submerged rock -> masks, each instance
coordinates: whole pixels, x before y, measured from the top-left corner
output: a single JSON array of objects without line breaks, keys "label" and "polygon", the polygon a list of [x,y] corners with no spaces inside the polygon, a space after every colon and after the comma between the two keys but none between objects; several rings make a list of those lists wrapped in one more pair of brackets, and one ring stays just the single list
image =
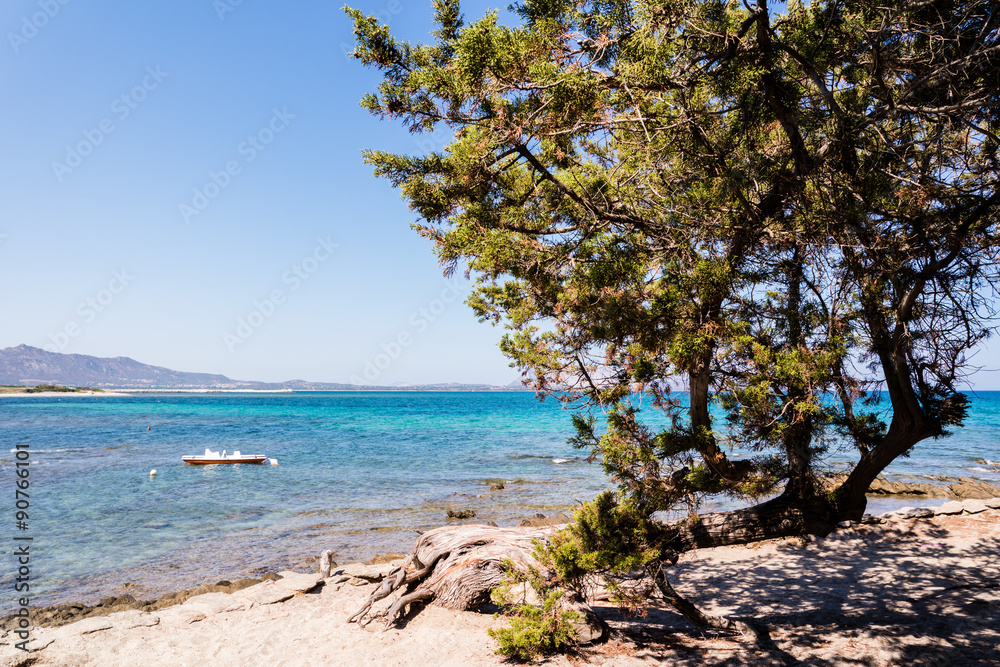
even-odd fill
[{"label": "submerged rock", "polygon": [[519,525],[524,526],[537,527],[566,524],[570,522],[571,518],[563,512],[547,518],[544,514],[538,513],[533,517],[522,520]]},{"label": "submerged rock", "polygon": [[384,554],[375,554],[370,560],[364,561],[364,565],[374,565],[392,563],[395,561],[405,558],[405,554],[394,553],[392,552],[388,552]]}]

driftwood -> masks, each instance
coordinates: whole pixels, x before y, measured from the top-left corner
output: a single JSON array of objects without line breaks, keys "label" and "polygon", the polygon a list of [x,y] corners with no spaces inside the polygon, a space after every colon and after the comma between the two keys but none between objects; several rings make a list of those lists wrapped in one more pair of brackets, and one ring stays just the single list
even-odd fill
[{"label": "driftwood", "polygon": [[319,569],[321,576],[325,579],[331,575],[332,568],[336,566],[336,563],[332,560],[333,552],[330,550],[326,550],[321,553]]},{"label": "driftwood", "polygon": [[[423,534],[401,566],[390,571],[360,609],[348,618],[348,622],[361,622],[368,615],[375,603],[398,593],[399,597],[383,612],[371,614],[371,618],[383,617],[388,630],[407,606],[416,603],[429,603],[456,610],[473,610],[489,600],[491,591],[509,575],[503,566],[505,562],[521,573],[542,569],[533,554],[535,540],[546,541],[563,526],[524,526],[504,528],[485,525],[444,526]],[[747,622],[707,614],[679,594],[668,581],[662,563],[646,571],[645,575],[660,592],[664,600],[698,627],[736,633],[751,641],[759,640],[759,631]],[[608,627],[579,596],[568,593],[561,602],[564,609],[579,612],[579,619],[575,625],[578,642],[584,644],[599,641],[608,635]]]},{"label": "driftwood", "polygon": [[[498,586],[507,575],[502,564],[506,561],[516,570],[526,574],[532,568],[539,568],[539,564],[532,554],[534,540],[546,540],[562,526],[503,528],[485,525],[444,526],[423,534],[417,541],[413,551],[400,567],[389,572],[361,608],[348,618],[348,622],[358,622],[366,617],[375,603],[399,592],[400,596],[383,612],[375,616],[385,617],[385,628],[390,627],[406,606],[417,602],[430,603],[455,610],[473,610],[489,600],[492,589]],[[582,613],[577,632],[583,642],[594,641],[604,636],[606,627],[587,606],[578,600],[567,600],[567,607]]]}]

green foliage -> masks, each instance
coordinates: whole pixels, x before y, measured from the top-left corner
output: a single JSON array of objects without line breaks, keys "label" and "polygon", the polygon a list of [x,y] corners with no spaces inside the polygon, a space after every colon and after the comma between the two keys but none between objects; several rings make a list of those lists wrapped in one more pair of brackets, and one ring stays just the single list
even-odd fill
[{"label": "green foliage", "polygon": [[48,384],[40,384],[38,385],[32,386],[25,389],[25,393],[57,392],[72,393],[82,391],[79,388]]},{"label": "green foliage", "polygon": [[[378,90],[361,100],[367,110],[419,133],[440,130],[453,137],[444,149],[416,156],[367,151],[364,159],[403,194],[446,271],[464,270],[476,283],[469,303],[481,320],[507,327],[500,348],[541,393],[584,406],[573,442],[603,464],[618,494],[600,497],[582,510],[572,533],[553,544],[552,559],[562,576],[574,581],[590,570],[621,571],[670,556],[657,550],[672,534],[654,521],[655,513],[693,507],[708,495],[754,500],[778,492],[802,506],[826,497],[817,480],[829,447],[850,447],[863,460],[853,502],[863,504],[864,481],[917,443],[963,423],[966,401],[958,389],[970,349],[992,331],[1000,233],[1000,69],[994,64],[1000,16],[986,0],[875,4],[854,0],[756,4],[711,0],[525,0],[513,8],[523,23],[505,26],[496,12],[466,23],[455,0],[436,0],[433,44],[402,43],[374,19],[352,9],[359,61],[384,75]],[[872,415],[873,389],[885,391],[891,414]],[[665,426],[653,428],[645,417],[655,410]]]},{"label": "green foliage", "polygon": [[574,515],[574,521],[568,528],[554,535],[548,545],[538,548],[536,555],[540,561],[553,569],[559,582],[566,586],[581,588],[585,576],[596,571],[618,574],[632,572],[662,558],[663,554],[658,545],[663,531],[651,520],[649,509],[638,508],[634,502],[619,502],[612,493],[607,491],[598,495],[594,501],[585,503]]},{"label": "green foliage", "polygon": [[[561,608],[560,603],[564,592],[546,584],[537,571],[519,572],[508,559],[503,563],[507,576],[501,584],[491,592],[493,601],[504,608],[503,614],[508,617],[510,624],[507,628],[489,629],[488,634],[499,642],[497,653],[522,661],[529,661],[540,655],[551,654],[572,646],[577,638],[573,623],[579,619],[579,613]],[[530,587],[540,602],[540,606],[527,603],[526,591]]]}]

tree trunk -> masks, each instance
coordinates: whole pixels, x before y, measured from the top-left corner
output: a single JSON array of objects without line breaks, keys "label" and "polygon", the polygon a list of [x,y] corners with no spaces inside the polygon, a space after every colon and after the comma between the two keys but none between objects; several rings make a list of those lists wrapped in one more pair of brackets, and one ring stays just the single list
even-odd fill
[{"label": "tree trunk", "polygon": [[701,548],[741,545],[769,539],[798,536],[810,534],[825,535],[832,531],[838,522],[846,519],[860,520],[864,507],[845,512],[824,496],[802,499],[786,493],[773,499],[749,508],[709,514],[675,523],[663,525],[659,544],[666,552],[673,551],[677,554]]},{"label": "tree trunk", "polygon": [[[407,605],[424,602],[458,610],[473,610],[489,600],[491,591],[508,576],[507,566],[523,574],[542,568],[533,554],[535,540],[546,541],[563,526],[501,528],[483,525],[444,526],[423,534],[402,566],[390,572],[361,608],[349,618],[349,622],[362,621],[366,616],[383,618],[388,629]],[[709,514],[671,524],[661,524],[659,537],[654,538],[667,561],[676,561],[676,554],[701,548],[742,545],[769,539],[800,536],[809,534],[826,535],[842,520],[860,520],[865,506],[864,490],[860,494],[860,503],[852,494],[850,502],[839,501],[838,490],[833,493],[804,499],[789,492],[751,508]],[[747,636],[755,634],[753,628],[745,623],[704,614],[677,593],[669,584],[661,568],[649,574],[667,601],[698,626],[739,632]],[[582,600],[567,599],[567,604],[584,615],[577,633],[595,641],[605,635],[605,626]],[[400,596],[384,611],[370,614],[373,604],[396,593]]]}]

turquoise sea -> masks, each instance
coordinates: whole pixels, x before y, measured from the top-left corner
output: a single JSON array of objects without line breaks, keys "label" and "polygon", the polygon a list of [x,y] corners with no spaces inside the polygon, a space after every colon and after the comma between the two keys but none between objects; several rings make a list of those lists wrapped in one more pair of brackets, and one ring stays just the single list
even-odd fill
[{"label": "turquoise sea", "polygon": [[[41,605],[73,600],[87,602],[122,593],[125,582],[139,585],[128,591],[138,597],[280,569],[312,567],[308,558],[331,548],[341,563],[369,558],[376,553],[409,551],[419,532],[443,524],[447,510],[474,509],[477,521],[514,525],[527,516],[565,511],[610,485],[601,468],[565,443],[571,432],[570,413],[552,398],[540,403],[530,392],[306,392],[287,394],[147,394],[124,397],[0,397],[0,498],[6,498],[3,579],[13,578],[11,536],[32,536],[32,604]],[[887,472],[896,477],[972,476],[1000,483],[1000,467],[980,462],[1000,460],[1000,391],[973,395],[968,425],[950,437],[921,443]],[[31,477],[28,531],[15,528],[14,447],[28,444]],[[279,466],[186,466],[180,456],[201,453],[207,448],[276,457]],[[832,450],[827,462],[834,467],[850,459],[850,452]],[[4,586],[3,605],[13,599],[12,586]],[[504,482],[503,491],[488,490],[495,482]]]}]

